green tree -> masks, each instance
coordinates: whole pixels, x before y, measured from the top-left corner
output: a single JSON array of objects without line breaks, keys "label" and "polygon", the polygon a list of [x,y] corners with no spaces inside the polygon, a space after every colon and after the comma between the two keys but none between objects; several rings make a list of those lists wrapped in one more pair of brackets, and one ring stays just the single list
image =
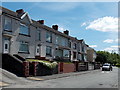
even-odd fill
[{"label": "green tree", "polygon": [[115,53],[110,53],[106,51],[97,51],[97,55],[96,62],[105,63],[110,63],[116,65],[118,62],[120,65],[120,55],[114,52]]}]

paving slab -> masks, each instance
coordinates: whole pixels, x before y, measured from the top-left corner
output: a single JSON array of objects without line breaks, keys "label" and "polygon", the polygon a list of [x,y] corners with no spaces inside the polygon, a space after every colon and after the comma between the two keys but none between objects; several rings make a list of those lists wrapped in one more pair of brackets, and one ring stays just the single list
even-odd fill
[{"label": "paving slab", "polygon": [[9,85],[9,84],[4,82],[0,82],[0,87],[4,87]]},{"label": "paving slab", "polygon": [[100,69],[96,70],[87,71],[77,72],[72,72],[68,73],[56,74],[44,76],[37,76],[31,77],[27,77],[28,80],[35,80],[42,81],[47,80],[60,78],[74,76],[81,75],[82,74],[93,73],[97,71],[100,71]]}]

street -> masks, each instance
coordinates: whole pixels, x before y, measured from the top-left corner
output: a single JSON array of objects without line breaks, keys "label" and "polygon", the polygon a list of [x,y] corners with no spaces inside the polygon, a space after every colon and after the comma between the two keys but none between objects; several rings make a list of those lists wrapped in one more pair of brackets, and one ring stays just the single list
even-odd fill
[{"label": "street", "polygon": [[26,80],[26,78],[24,82],[23,80],[20,84],[20,80],[19,83],[15,84],[14,83],[3,88],[118,88],[118,69],[119,68],[115,67],[114,66],[113,71],[103,71],[99,70],[91,71],[89,73],[77,74],[72,76],[72,75],[68,77],[64,77],[60,78],[52,79],[40,81],[30,80]]}]

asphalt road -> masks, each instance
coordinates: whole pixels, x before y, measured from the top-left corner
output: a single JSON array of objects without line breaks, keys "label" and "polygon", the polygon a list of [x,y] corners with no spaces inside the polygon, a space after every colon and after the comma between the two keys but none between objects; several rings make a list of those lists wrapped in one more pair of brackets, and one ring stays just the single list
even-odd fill
[{"label": "asphalt road", "polygon": [[42,81],[37,81],[27,80],[29,81],[25,80],[25,81],[22,79],[23,80],[22,83],[18,83],[14,84],[14,83],[4,88],[118,88],[118,68],[114,67],[113,70],[114,71],[100,71],[102,70],[92,71],[90,72],[85,74],[77,75],[66,77],[61,78],[53,79]]}]

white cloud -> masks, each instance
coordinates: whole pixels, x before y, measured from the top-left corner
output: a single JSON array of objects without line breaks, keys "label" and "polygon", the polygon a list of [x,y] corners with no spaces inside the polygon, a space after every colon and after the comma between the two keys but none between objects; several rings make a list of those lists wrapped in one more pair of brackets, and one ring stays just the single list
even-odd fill
[{"label": "white cloud", "polygon": [[110,48],[105,48],[104,51],[112,52],[114,49],[109,47]]},{"label": "white cloud", "polygon": [[62,27],[59,27],[59,31],[64,31],[66,30]]},{"label": "white cloud", "polygon": [[91,22],[90,23],[86,28],[87,29],[91,29],[103,32],[118,32],[118,18],[109,16],[105,16],[107,17],[99,18]]},{"label": "white cloud", "polygon": [[102,42],[107,43],[113,43],[115,41],[111,39],[107,39]]},{"label": "white cloud", "polygon": [[120,39],[119,39],[107,39],[102,42],[107,43],[118,43],[118,40],[120,40]]},{"label": "white cloud", "polygon": [[96,45],[89,45],[89,47],[90,47],[94,48],[98,46]]},{"label": "white cloud", "polygon": [[113,48],[118,48],[119,47],[120,49],[120,46],[110,46]]},{"label": "white cloud", "polygon": [[85,22],[81,24],[81,28],[83,26],[86,26],[86,22]]},{"label": "white cloud", "polygon": [[104,51],[107,51],[111,53],[114,52],[118,53],[118,47],[120,48],[120,46],[119,46],[115,45],[117,46],[111,46],[104,49]]}]

